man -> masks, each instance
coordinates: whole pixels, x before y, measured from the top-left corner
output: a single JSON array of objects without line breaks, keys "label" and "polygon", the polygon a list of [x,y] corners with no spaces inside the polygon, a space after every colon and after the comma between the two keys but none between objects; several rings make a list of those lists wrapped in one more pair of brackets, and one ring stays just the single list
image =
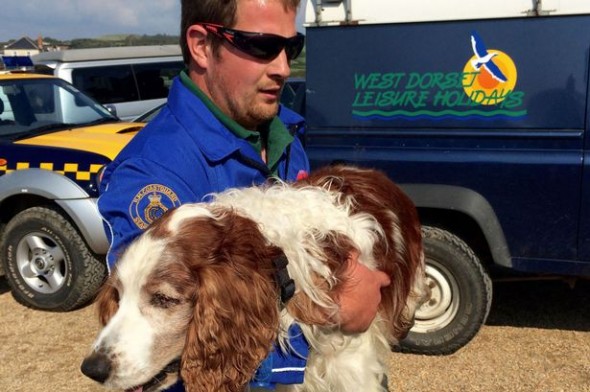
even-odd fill
[{"label": "man", "polygon": [[[98,208],[110,227],[111,247],[107,259],[111,269],[127,244],[165,211],[182,203],[206,200],[208,194],[222,191],[229,187],[244,187],[262,183],[272,175],[287,181],[295,181],[309,172],[309,164],[300,142],[295,136],[303,125],[303,118],[279,105],[281,90],[290,73],[290,61],[301,53],[304,37],[296,32],[295,21],[299,0],[182,0],[181,45],[187,69],[173,82],[167,104],[156,118],[139,133],[104,172]],[[352,333],[366,330],[375,316],[380,300],[380,288],[390,283],[385,273],[369,270],[357,262],[357,255],[351,255],[347,276],[339,302],[340,307],[339,320],[344,331]],[[284,377],[271,382],[297,383],[302,381],[300,358],[293,354],[287,362],[273,361],[295,371],[276,373]]]}]

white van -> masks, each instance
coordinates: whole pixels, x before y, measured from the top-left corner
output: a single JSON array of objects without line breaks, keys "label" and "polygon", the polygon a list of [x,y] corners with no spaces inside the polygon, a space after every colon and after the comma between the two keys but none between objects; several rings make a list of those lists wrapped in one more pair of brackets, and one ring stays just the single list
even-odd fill
[{"label": "white van", "polygon": [[180,47],[176,45],[157,45],[151,46],[119,47],[66,50],[40,53],[31,57],[37,72],[55,75],[69,82],[110,109],[114,109],[119,117],[124,120],[130,120],[165,101],[172,80],[184,67]]}]

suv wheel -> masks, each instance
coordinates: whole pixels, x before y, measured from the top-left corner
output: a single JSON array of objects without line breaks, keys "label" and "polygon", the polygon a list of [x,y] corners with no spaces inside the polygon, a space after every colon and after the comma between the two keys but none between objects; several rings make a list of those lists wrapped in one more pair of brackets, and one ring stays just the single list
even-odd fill
[{"label": "suv wheel", "polygon": [[20,303],[26,306],[39,309],[59,311],[67,311],[75,309],[87,303],[95,294],[106,276],[106,264],[94,256],[70,221],[53,209],[45,207],[34,207],[23,211],[10,220],[6,226],[0,247],[3,266],[14,298]]},{"label": "suv wheel", "polygon": [[466,243],[448,231],[433,227],[423,227],[423,240],[425,256],[427,284],[431,290],[431,298],[417,310],[414,326],[406,338],[400,343],[402,351],[424,354],[437,355],[451,354],[466,344],[474,337],[486,320],[490,310],[492,299],[492,281],[478,258]]}]

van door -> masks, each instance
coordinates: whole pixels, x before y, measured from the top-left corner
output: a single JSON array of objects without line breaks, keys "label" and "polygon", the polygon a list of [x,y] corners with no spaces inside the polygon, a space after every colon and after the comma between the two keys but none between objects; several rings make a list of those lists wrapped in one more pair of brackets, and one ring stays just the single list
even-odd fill
[{"label": "van door", "polygon": [[583,263],[579,266],[584,271],[584,275],[590,276],[590,134],[589,130],[590,124],[590,102],[587,102],[585,129],[585,146],[583,156],[583,167],[581,199],[581,205],[579,217],[580,221],[579,226],[579,236],[578,234],[579,248],[578,259]]},{"label": "van door", "polygon": [[[563,260],[574,261],[577,257],[584,132],[586,126],[590,15],[464,21],[317,27],[307,27],[307,152],[313,167],[339,160],[382,169],[398,182],[427,185],[448,185],[465,189],[480,195],[491,205],[503,230],[514,268],[531,272],[563,269]],[[480,52],[479,47],[487,47],[488,56]],[[590,174],[586,173],[586,184],[590,184]],[[584,251],[590,251],[590,239]]]}]

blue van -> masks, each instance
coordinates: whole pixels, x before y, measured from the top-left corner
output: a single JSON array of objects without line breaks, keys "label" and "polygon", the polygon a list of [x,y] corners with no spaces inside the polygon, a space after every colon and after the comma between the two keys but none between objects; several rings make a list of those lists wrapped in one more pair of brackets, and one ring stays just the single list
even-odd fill
[{"label": "blue van", "polygon": [[468,343],[486,320],[493,296],[492,281],[502,276],[563,277],[571,281],[590,276],[590,140],[588,95],[590,60],[590,3],[584,0],[562,0],[493,2],[482,0],[414,1],[406,0],[307,1],[306,87],[307,149],[313,167],[342,162],[381,169],[404,188],[417,205],[422,222],[431,300],[418,311],[416,325],[402,346],[403,350],[431,354],[450,354]]}]

